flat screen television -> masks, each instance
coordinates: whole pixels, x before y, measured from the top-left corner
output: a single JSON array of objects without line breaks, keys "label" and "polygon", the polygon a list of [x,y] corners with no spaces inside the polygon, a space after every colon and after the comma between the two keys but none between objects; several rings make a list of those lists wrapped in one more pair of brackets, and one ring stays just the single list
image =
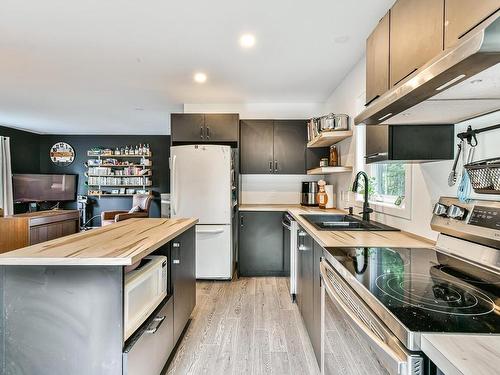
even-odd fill
[{"label": "flat screen television", "polygon": [[13,174],[13,194],[14,202],[18,203],[41,202],[54,202],[75,201],[77,190],[77,175],[73,174]]}]

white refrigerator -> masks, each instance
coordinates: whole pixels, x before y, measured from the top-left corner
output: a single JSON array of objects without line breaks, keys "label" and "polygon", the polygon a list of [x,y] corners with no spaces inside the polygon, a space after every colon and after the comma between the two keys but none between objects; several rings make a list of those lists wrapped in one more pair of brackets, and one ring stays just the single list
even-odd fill
[{"label": "white refrigerator", "polygon": [[171,150],[170,165],[171,177],[170,181],[171,189],[171,217],[176,218],[194,217],[199,219],[196,229],[196,279],[231,279],[233,271],[232,230],[233,194],[233,173],[232,152],[230,146],[212,145],[186,145],[184,146],[173,146]]}]

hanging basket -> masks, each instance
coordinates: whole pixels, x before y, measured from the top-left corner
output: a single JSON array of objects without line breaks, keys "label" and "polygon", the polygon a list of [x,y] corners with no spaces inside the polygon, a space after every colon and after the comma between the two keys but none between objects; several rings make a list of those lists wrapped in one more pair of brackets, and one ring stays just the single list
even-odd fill
[{"label": "hanging basket", "polygon": [[500,158],[492,158],[470,163],[464,166],[469,176],[473,188],[476,193],[485,194],[500,194]]}]

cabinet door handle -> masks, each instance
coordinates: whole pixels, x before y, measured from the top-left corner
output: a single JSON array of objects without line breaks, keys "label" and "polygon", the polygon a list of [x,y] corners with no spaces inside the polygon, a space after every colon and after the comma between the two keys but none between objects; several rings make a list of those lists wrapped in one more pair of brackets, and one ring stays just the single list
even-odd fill
[{"label": "cabinet door handle", "polygon": [[179,248],[180,247],[180,243],[178,242],[173,242],[172,245],[172,247],[177,248]]},{"label": "cabinet door handle", "polygon": [[210,128],[208,126],[206,127],[207,139],[210,139]]},{"label": "cabinet door handle", "polygon": [[244,225],[244,217],[242,216],[240,216],[240,227],[243,227]]},{"label": "cabinet door handle", "polygon": [[204,137],[203,130],[203,126],[201,126],[200,129],[200,138],[203,139]]},{"label": "cabinet door handle", "polygon": [[274,170],[276,174],[278,171],[278,161],[277,160],[273,163],[275,163],[275,169]]},{"label": "cabinet door handle", "polygon": [[272,165],[273,164],[272,161],[269,161],[269,172],[272,173],[273,172]]},{"label": "cabinet door handle", "polygon": [[180,264],[180,260],[178,259],[174,259],[173,262],[173,264]]}]

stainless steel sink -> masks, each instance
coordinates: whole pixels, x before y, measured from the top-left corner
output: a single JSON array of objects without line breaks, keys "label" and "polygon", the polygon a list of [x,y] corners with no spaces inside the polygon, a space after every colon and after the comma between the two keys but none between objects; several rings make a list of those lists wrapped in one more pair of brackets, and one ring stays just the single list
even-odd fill
[{"label": "stainless steel sink", "polygon": [[339,214],[321,215],[309,214],[307,215],[300,215],[306,220],[313,225],[316,229],[324,231],[398,231],[400,230],[374,221],[364,221],[352,215],[337,215]]}]

